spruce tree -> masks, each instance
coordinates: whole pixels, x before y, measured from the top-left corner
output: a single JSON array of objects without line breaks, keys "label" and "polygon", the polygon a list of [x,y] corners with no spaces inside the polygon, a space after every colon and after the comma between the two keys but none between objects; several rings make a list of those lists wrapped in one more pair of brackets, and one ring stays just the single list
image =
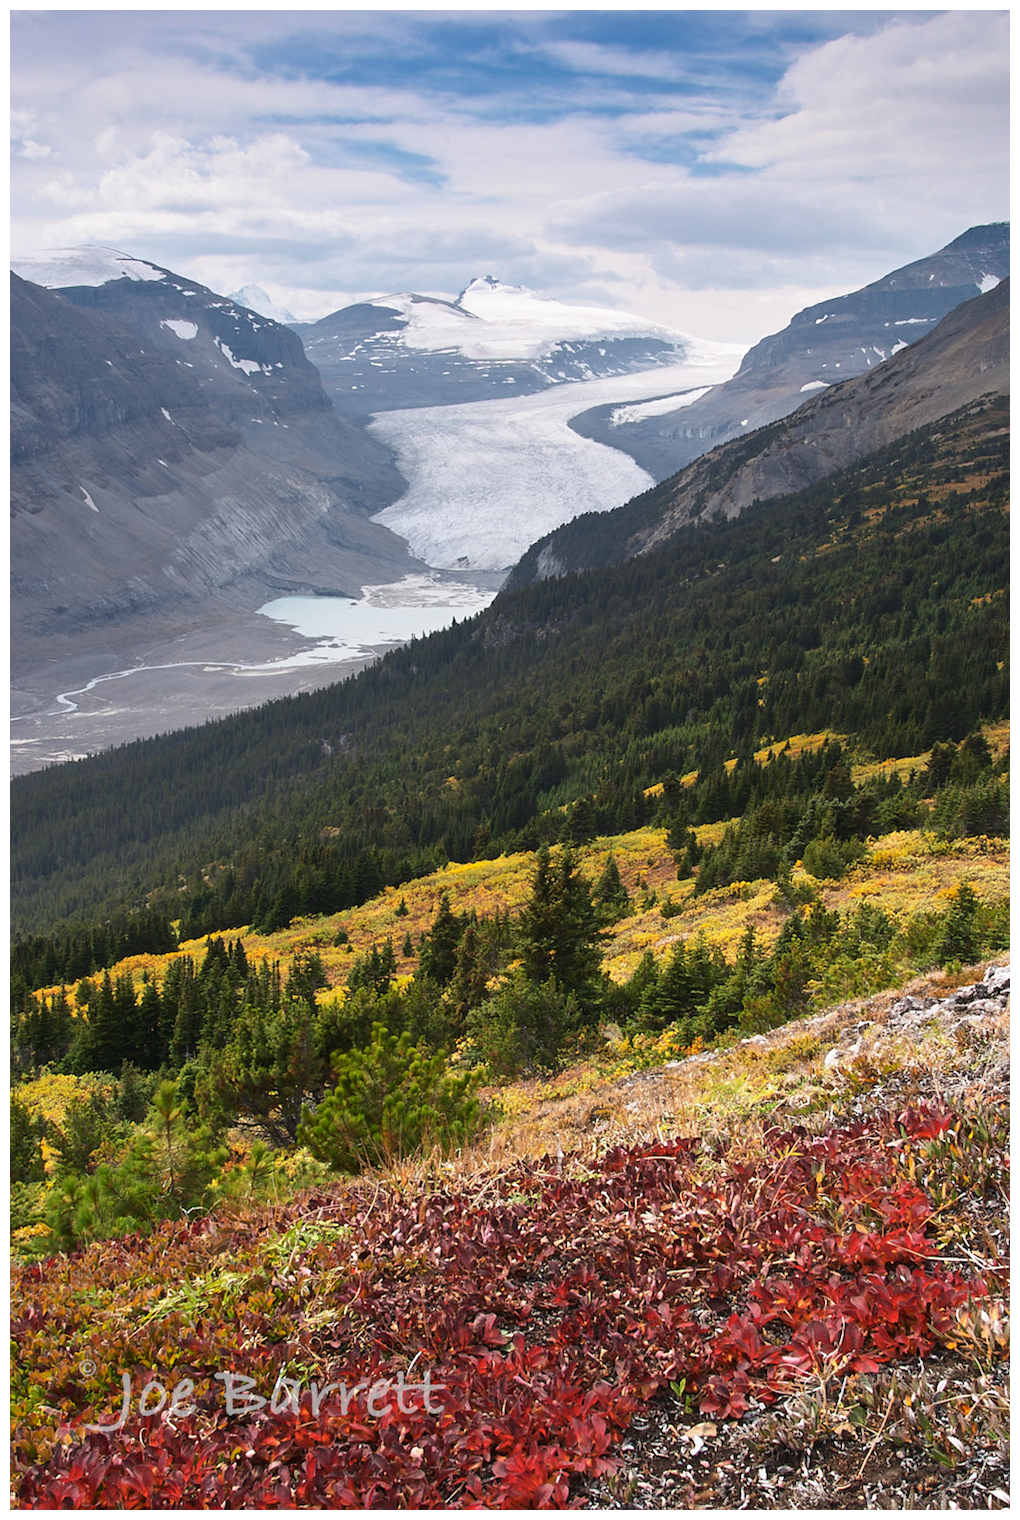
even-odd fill
[{"label": "spruce tree", "polygon": [[444,891],[441,896],[437,913],[427,939],[422,946],[419,967],[421,973],[444,986],[452,980],[456,966],[457,948],[463,928],[461,921],[451,910],[448,894]]},{"label": "spruce tree", "polygon": [[603,922],[607,925],[614,923],[627,915],[631,905],[630,898],[621,880],[617,863],[614,856],[610,854],[592,895]]},{"label": "spruce tree", "polygon": [[520,917],[518,931],[523,969],[529,981],[540,985],[552,978],[566,991],[593,993],[597,988],[601,963],[599,922],[588,882],[580,873],[571,850],[565,849],[554,863],[547,845],[537,852],[531,896]]}]

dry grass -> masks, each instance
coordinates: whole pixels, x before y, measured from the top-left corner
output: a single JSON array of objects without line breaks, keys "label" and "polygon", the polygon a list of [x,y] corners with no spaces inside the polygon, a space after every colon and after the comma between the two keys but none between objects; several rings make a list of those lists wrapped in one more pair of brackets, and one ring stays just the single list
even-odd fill
[{"label": "dry grass", "polygon": [[[643,1069],[606,1074],[612,1060],[581,1061],[551,1079],[531,1079],[483,1091],[481,1097],[497,1102],[503,1114],[483,1139],[450,1162],[426,1157],[423,1173],[461,1182],[508,1169],[519,1161],[561,1155],[582,1166],[616,1145],[631,1146],[696,1135],[707,1141],[705,1165],[711,1166],[712,1143],[726,1142],[728,1161],[750,1161],[763,1155],[762,1131],[778,1123],[821,1122],[848,1097],[894,1072],[923,1074],[929,1083],[959,1068],[962,1043],[947,1022],[935,1020],[891,1037],[886,1028],[893,1005],[905,995],[943,999],[958,987],[980,980],[986,964],[1009,962],[1006,954],[954,973],[934,972],[913,979],[903,988],[844,1003],[761,1036],[736,1041],[732,1046]],[[967,1033],[976,1084],[984,1067],[991,1068],[1009,1055],[1009,1014],[987,1018]],[[826,1068],[825,1058],[836,1048],[852,1049],[860,1044],[852,1060],[836,1069]],[[405,1159],[393,1173],[407,1181],[420,1163]]]}]

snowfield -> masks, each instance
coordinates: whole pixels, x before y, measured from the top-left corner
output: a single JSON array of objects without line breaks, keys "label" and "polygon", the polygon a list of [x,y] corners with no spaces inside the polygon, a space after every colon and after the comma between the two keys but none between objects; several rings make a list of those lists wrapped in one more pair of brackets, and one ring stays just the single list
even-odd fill
[{"label": "snowfield", "polygon": [[708,393],[712,386],[704,386],[680,393],[657,398],[651,401],[617,408],[610,416],[610,425],[615,427],[637,422],[672,412],[690,405]]},{"label": "snowfield", "polygon": [[79,247],[46,250],[11,259],[11,266],[20,277],[47,288],[82,286],[99,286],[120,278],[138,281],[165,280],[165,273],[147,262],[99,245],[87,245]]},{"label": "snowfield", "polygon": [[530,396],[380,413],[372,420],[371,432],[396,451],[398,467],[410,486],[404,496],[373,518],[408,540],[412,553],[434,568],[508,570],[534,541],[582,512],[610,510],[652,486],[653,478],[623,453],[576,435],[569,427],[570,419],[594,406],[632,401],[726,381],[736,371],[745,348],[693,340],[685,363],[603,380],[564,384]]},{"label": "snowfield", "polygon": [[705,345],[641,316],[607,309],[571,305],[536,293],[525,287],[507,285],[489,276],[473,280],[455,300],[405,293],[376,297],[366,304],[401,313],[407,324],[400,333],[400,344],[411,350],[458,353],[471,360],[534,362],[548,355],[560,343],[651,337],[677,349],[678,355]]}]

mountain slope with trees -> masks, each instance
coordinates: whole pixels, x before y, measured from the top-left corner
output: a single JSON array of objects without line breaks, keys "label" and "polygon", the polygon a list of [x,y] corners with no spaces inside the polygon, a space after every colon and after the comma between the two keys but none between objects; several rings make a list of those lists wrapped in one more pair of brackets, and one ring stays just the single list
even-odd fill
[{"label": "mountain slope with trees", "polygon": [[649,816],[645,788],[694,770],[708,789],[726,757],[748,755],[773,735],[829,729],[880,756],[916,754],[939,741],[960,741],[981,721],[1003,717],[1007,705],[1008,432],[1005,402],[989,400],[916,432],[810,490],[677,535],[653,552],[600,571],[541,582],[501,596],[480,616],[401,649],[349,682],[220,722],[19,779],[13,786],[13,922],[24,933],[149,909],[214,930],[341,907],[441,863],[538,845],[559,836],[564,807],[587,809],[602,833],[637,826]]}]

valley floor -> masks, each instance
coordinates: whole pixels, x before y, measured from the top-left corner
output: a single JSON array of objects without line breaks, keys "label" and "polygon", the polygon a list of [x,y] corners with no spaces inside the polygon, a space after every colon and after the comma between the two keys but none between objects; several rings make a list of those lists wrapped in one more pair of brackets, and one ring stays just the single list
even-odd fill
[{"label": "valley floor", "polygon": [[388,647],[348,661],[295,667],[295,662],[313,643],[257,614],[240,614],[211,619],[185,633],[176,631],[154,636],[153,629],[118,628],[103,640],[91,639],[86,650],[75,654],[65,646],[47,655],[44,641],[31,667],[16,669],[11,694],[11,774],[19,775],[135,740],[194,726],[278,698],[328,685],[365,667]]},{"label": "valley floor", "polygon": [[[322,636],[302,633],[254,610],[218,608],[185,630],[128,621],[103,634],[95,629],[78,643],[67,637],[40,640],[30,661],[15,648],[12,661],[11,722],[11,774],[20,775],[141,738],[191,727],[280,698],[316,690],[349,677],[395,646],[395,642],[368,643],[356,653],[325,647]],[[450,617],[467,615],[496,592],[502,577],[479,572],[468,578],[444,571],[440,577],[452,588]],[[433,578],[409,587],[405,582],[362,588],[373,595],[373,605],[431,609],[443,587]]]}]

